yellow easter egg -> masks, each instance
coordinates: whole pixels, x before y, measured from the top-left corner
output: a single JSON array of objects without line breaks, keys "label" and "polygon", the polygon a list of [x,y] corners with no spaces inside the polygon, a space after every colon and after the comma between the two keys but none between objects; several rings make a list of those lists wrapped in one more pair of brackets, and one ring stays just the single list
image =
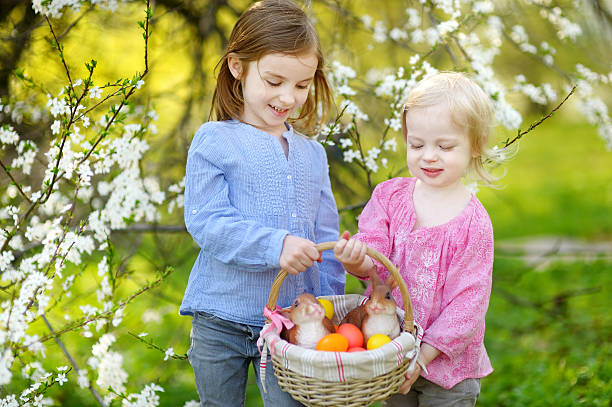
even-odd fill
[{"label": "yellow easter egg", "polygon": [[380,347],[386,344],[387,343],[391,342],[391,340],[387,335],[381,334],[375,334],[370,337],[367,342],[366,346],[367,350],[372,350]]},{"label": "yellow easter egg", "polygon": [[332,302],[326,299],[318,299],[318,300],[324,308],[326,317],[330,319],[331,320],[334,314],[334,308]]}]

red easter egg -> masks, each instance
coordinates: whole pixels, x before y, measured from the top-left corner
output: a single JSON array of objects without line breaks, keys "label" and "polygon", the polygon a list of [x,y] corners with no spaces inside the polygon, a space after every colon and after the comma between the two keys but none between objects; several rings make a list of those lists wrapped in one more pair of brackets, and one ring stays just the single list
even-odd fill
[{"label": "red easter egg", "polygon": [[360,329],[356,325],[349,323],[344,323],[337,328],[337,333],[341,334],[347,338],[349,344],[349,348],[358,347],[362,347],[364,339],[363,335]]},{"label": "red easter egg", "polygon": [[365,351],[367,350],[362,347],[352,347],[348,349],[347,352],[360,352]]}]

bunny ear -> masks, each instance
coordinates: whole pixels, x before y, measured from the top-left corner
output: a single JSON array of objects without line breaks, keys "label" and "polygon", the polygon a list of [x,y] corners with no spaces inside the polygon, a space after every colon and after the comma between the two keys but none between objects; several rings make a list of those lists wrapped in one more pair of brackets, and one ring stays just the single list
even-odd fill
[{"label": "bunny ear", "polygon": [[368,270],[370,280],[373,286],[382,285],[383,283],[381,279],[376,270],[376,267],[374,267]]}]

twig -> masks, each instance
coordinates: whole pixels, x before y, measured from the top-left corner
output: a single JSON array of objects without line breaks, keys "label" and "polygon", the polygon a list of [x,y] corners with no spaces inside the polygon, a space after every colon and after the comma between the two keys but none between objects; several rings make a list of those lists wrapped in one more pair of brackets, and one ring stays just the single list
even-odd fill
[{"label": "twig", "polygon": [[62,33],[56,38],[61,39],[68,34],[71,29],[75,27],[80,20],[88,13],[94,9],[93,5],[86,10],[82,13],[65,29],[63,33]]},{"label": "twig", "polygon": [[134,299],[145,292],[157,286],[175,270],[171,267],[167,267],[160,278],[138,290],[130,296],[118,304],[110,310],[91,317],[85,317],[65,327],[53,334],[45,336],[39,339],[41,343],[62,335],[63,334],[81,327],[98,320],[109,316],[116,312],[120,308],[124,307]]},{"label": "twig", "polygon": [[[78,366],[76,362],[72,357],[59,337],[60,336],[56,336],[55,339],[56,342],[70,363],[78,374],[80,372],[80,368]],[[91,384],[89,384],[88,388],[96,400],[101,406],[106,407],[106,405],[101,397]],[[48,320],[43,313],[42,318],[43,320],[52,334],[56,333]]]},{"label": "twig", "polygon": [[20,193],[28,203],[32,203],[32,202],[22,189],[19,184],[14,178],[11,174],[7,167],[0,160],[0,165],[10,179],[17,188]]},{"label": "twig", "polygon": [[559,109],[568,99],[572,95],[576,89],[578,85],[574,85],[571,90],[568,94],[553,110],[536,122],[531,124],[528,129],[522,132],[521,132],[519,128],[517,136],[510,141],[506,140],[505,144],[504,144],[503,148],[507,148],[522,137],[534,129],[544,121],[553,115],[553,113]]},{"label": "twig", "polygon": [[[131,332],[127,332],[129,334],[138,340],[144,343],[149,347],[153,349],[159,350],[161,352],[165,354],[166,350],[155,344],[151,341],[149,341]],[[167,356],[173,359],[181,360],[185,360],[188,358],[186,354],[182,355],[178,355],[175,354]]]}]

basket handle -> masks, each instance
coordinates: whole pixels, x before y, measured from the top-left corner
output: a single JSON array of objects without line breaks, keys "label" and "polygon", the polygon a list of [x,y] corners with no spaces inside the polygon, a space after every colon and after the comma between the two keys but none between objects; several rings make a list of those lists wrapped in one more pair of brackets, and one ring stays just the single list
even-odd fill
[{"label": "basket handle", "polygon": [[[392,264],[390,260],[382,254],[373,248],[367,247],[367,254],[381,263],[385,266],[399,287],[403,302],[405,314],[404,317],[404,331],[414,334],[413,309],[407,287],[400,274],[396,266]],[[282,268],[275,278],[270,291],[267,305],[270,310],[275,310],[280,288],[288,273],[288,272]],[[315,247],[321,252],[325,250],[330,250],[335,247],[336,241],[330,241],[317,244]]]}]

